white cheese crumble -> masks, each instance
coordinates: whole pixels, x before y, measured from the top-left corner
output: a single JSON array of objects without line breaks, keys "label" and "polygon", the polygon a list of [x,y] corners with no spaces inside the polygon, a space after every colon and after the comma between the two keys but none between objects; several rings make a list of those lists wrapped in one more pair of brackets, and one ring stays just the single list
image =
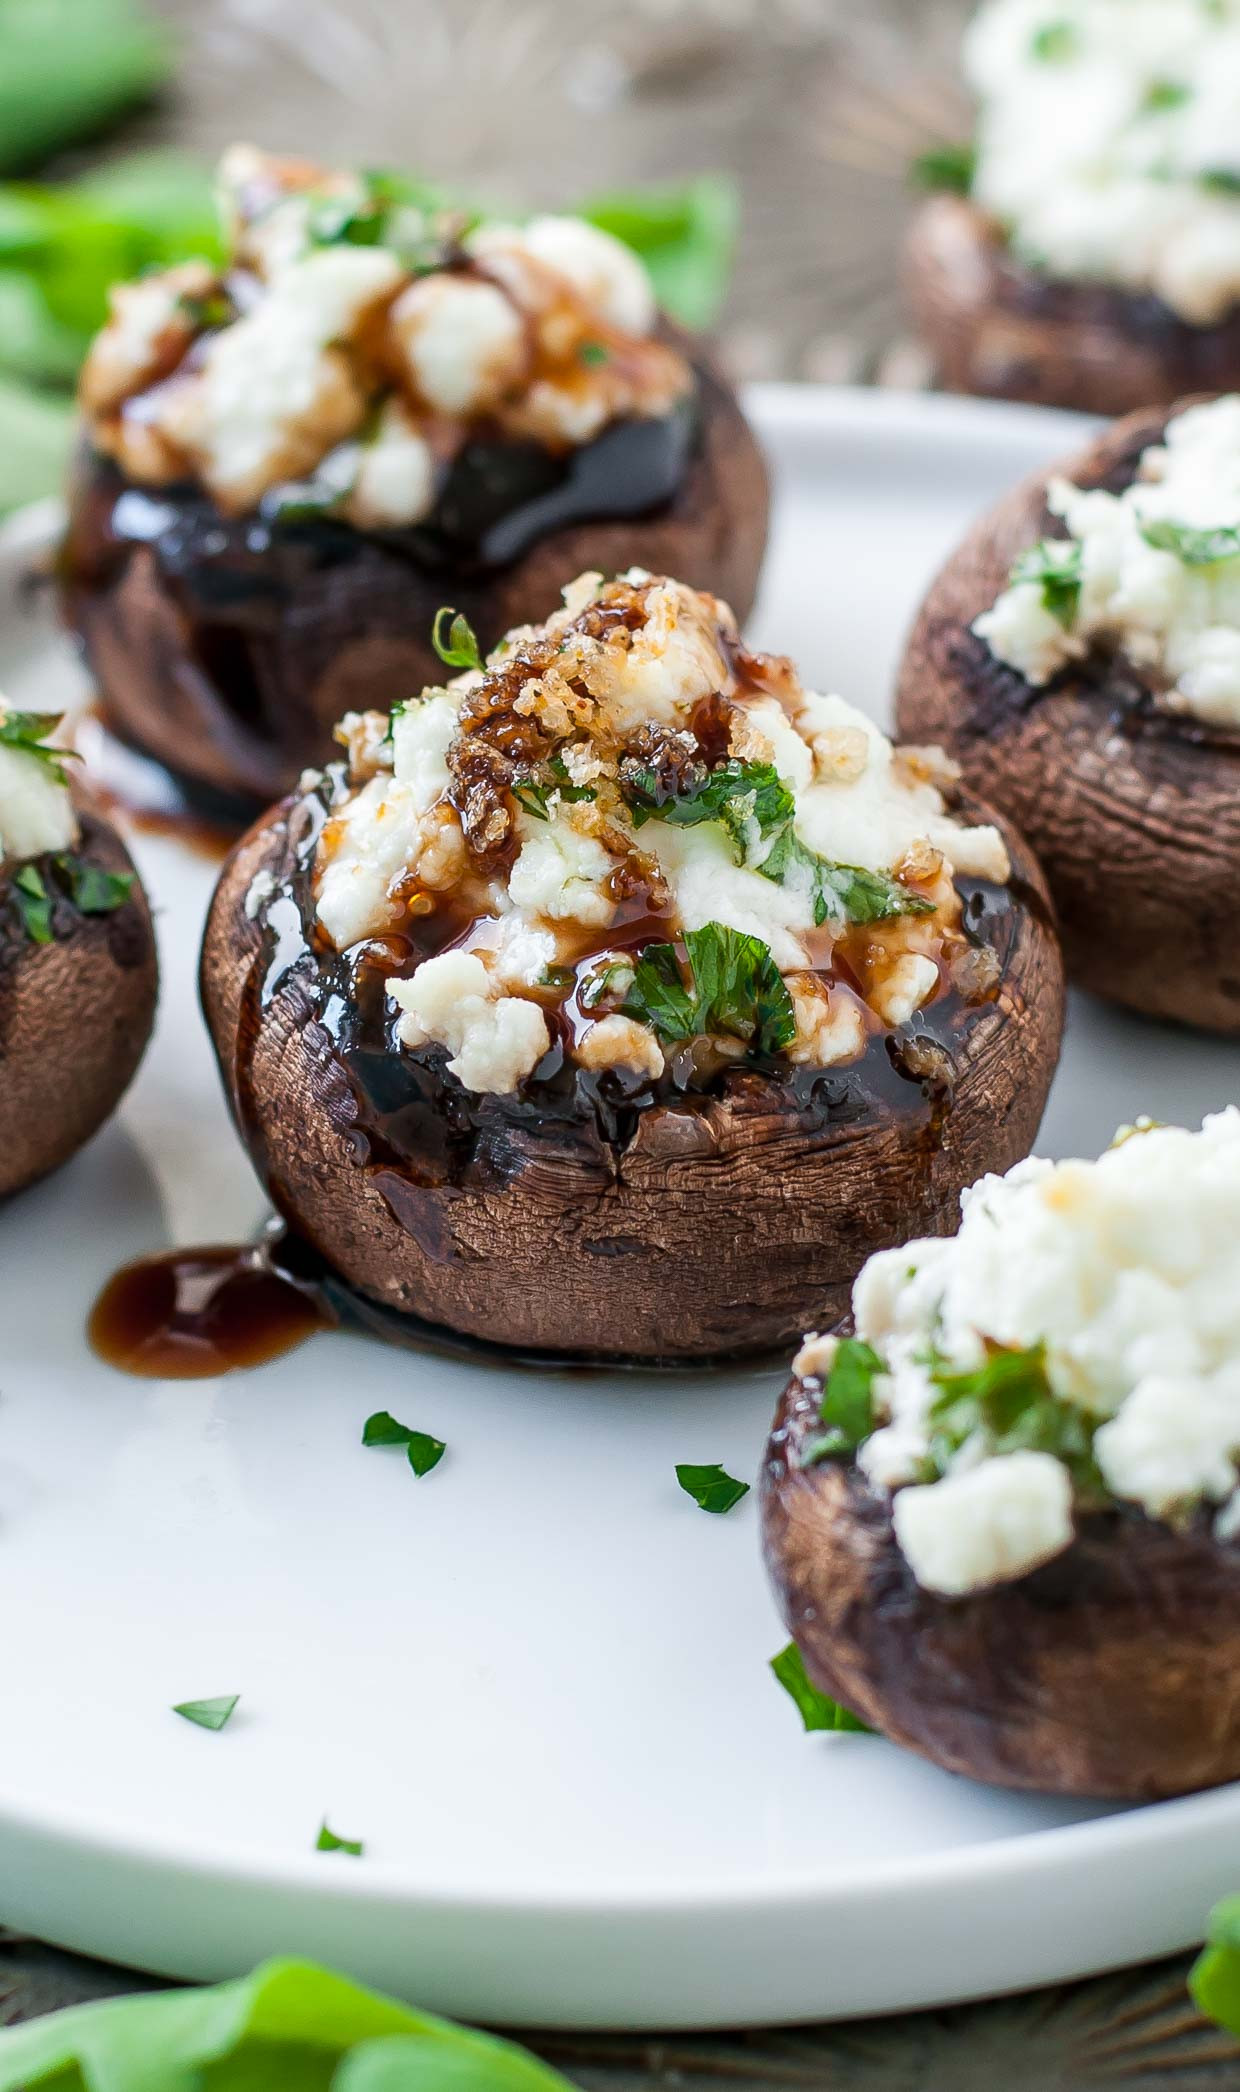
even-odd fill
[{"label": "white cheese crumble", "polygon": [[[629,1068],[658,1079],[668,1058],[651,1022],[639,1023],[630,1006],[638,951],[608,951],[614,924],[648,913],[653,944],[720,926],[761,943],[786,979],[781,1049],[801,1065],[836,1066],[861,1057],[872,1032],[909,1023],[949,977],[952,955],[966,951],[952,866],[1004,881],[1011,869],[998,831],[964,826],[948,812],[924,750],[903,759],[879,730],[841,699],[804,692],[789,662],[755,659],[744,670],[732,614],[712,597],[636,570],[611,585],[587,574],[565,588],[565,607],[543,626],[510,633],[481,668],[382,714],[348,715],[336,732],[349,754],[349,785],[338,794],[320,842],[316,891],[318,924],[339,950],[397,932],[410,909],[422,919],[449,901],[452,943],[485,966],[492,991],[582,993],[569,1051],[583,1066]],[[680,822],[635,800],[632,769],[650,759],[702,785],[715,762],[754,766],[767,800],[742,781],[729,817]],[[416,998],[427,963],[391,986],[394,1000],[477,1075],[484,1062],[422,1013]],[[745,1044],[724,1026],[718,1033],[720,1060],[744,1055]],[[526,745],[542,751],[525,772],[504,750]],[[850,915],[825,876],[862,895]],[[883,903],[867,916],[869,877]],[[824,765],[814,749],[826,736],[834,753]]]},{"label": "white cheese crumble", "polygon": [[[1070,1544],[1071,1475],[1053,1455],[990,1450],[976,1435],[963,1441],[938,1481],[922,1480],[931,1451],[929,1410],[938,1393],[930,1360],[947,1373],[973,1373],[995,1349],[1043,1352],[1051,1397],[1080,1411],[1106,1489],[1158,1519],[1178,1519],[1199,1504],[1229,1504],[1240,1484],[1240,1110],[1231,1107],[1205,1121],[1199,1133],[1156,1127],[1129,1133],[1095,1162],[1027,1160],[1001,1178],[988,1176],[963,1194],[961,1228],[952,1238],[920,1240],[870,1258],[853,1286],[855,1330],[883,1362],[874,1390],[882,1423],[859,1447],[858,1464],[876,1488],[895,1490],[896,1534],[919,1580],[940,1591],[960,1591],[1024,1572]],[[1036,1483],[1028,1461],[1045,1462]]]},{"label": "white cheese crumble", "polygon": [[[45,761],[14,746],[0,743],[0,862],[15,862],[71,847],[78,839],[78,825],[69,789],[59,782]],[[0,721],[6,716],[6,708],[0,700]]]},{"label": "white cheese crumble", "polygon": [[391,324],[416,388],[427,406],[447,414],[479,413],[489,408],[523,379],[529,355],[521,316],[504,292],[488,282],[449,275],[431,275],[414,280],[401,294],[392,309]]},{"label": "white cheese crumble", "polygon": [[389,981],[389,994],[402,1013],[396,1029],[402,1044],[413,1048],[433,1041],[450,1047],[449,1069],[467,1089],[477,1092],[508,1092],[536,1066],[551,1043],[544,1015],[535,1002],[499,993],[481,957],[454,949],[423,962],[410,979]]},{"label": "white cheese crumble", "polygon": [[[1080,490],[1062,478],[1051,482],[1048,505],[1065,520],[1069,543],[1079,544],[1081,584],[1078,603],[1066,622],[1047,607],[1041,582],[1027,579],[1013,583],[972,627],[995,655],[1039,686],[1096,642],[1120,647],[1153,684],[1162,704],[1217,724],[1240,726],[1240,394],[1187,409],[1167,423],[1163,443],[1144,452],[1136,480],[1118,495],[1100,489]],[[1148,533],[1170,539],[1170,545],[1151,544]],[[1223,540],[1205,543],[1202,534],[1221,532]],[[1216,550],[1225,555],[1214,560],[1201,557]]]},{"label": "white cheese crumble", "polygon": [[964,71],[978,99],[977,164],[971,192],[1005,227],[1016,256],[1040,273],[1072,281],[1092,279],[1155,295],[1184,320],[1204,327],[1224,319],[1240,297],[1240,128],[1240,5],[1237,0],[986,0],[965,36]]}]

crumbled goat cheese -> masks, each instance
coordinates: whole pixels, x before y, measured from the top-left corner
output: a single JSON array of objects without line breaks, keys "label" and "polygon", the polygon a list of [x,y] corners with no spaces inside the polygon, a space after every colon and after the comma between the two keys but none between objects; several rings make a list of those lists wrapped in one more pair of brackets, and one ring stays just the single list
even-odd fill
[{"label": "crumbled goat cheese", "polygon": [[793,1373],[800,1378],[805,1379],[812,1377],[824,1380],[829,1376],[838,1349],[839,1341],[834,1335],[813,1333],[805,1338],[792,1363]]},{"label": "crumbled goat cheese", "polygon": [[[1217,724],[1240,726],[1240,395],[1231,395],[1185,411],[1168,423],[1162,444],[1144,452],[1137,479],[1118,496],[1102,489],[1080,490],[1062,479],[1052,482],[1048,503],[1066,522],[1069,539],[1080,544],[1082,582],[1077,610],[1066,626],[1046,608],[1040,583],[1022,580],[1009,587],[972,627],[997,657],[1040,686],[1095,642],[1118,645],[1157,686],[1165,679],[1172,687],[1159,702]],[[1162,525],[1236,533],[1236,552],[1211,564],[1195,564],[1147,541],[1145,530]]]},{"label": "crumbled goat cheese", "polygon": [[893,1499],[895,1537],[919,1584],[945,1596],[957,1596],[1024,1575],[1062,1552],[1073,1540],[1072,1485],[1066,1469],[1052,1455],[1034,1451],[1016,1451],[936,1482],[902,1488]]},{"label": "crumbled goat cheese", "polygon": [[[595,1016],[570,1051],[581,1064],[662,1073],[665,1055],[653,1031],[616,1008],[633,987],[636,954],[607,955],[604,938],[622,903],[651,911],[669,938],[719,923],[763,943],[786,978],[796,1029],[786,1049],[793,1062],[827,1067],[859,1059],[872,1030],[908,1022],[966,953],[953,867],[1007,878],[1008,858],[997,830],[967,828],[949,814],[926,759],[904,761],[877,728],[841,699],[803,692],[789,663],[771,661],[754,679],[737,671],[734,618],[715,598],[635,570],[606,589],[597,575],[585,575],[565,589],[565,607],[542,626],[508,634],[486,670],[472,670],[383,714],[349,714],[336,732],[349,754],[350,779],[322,833],[317,874],[318,923],[340,950],[396,930],[407,907],[434,914],[438,894],[454,894],[457,954],[484,963],[492,991],[564,990],[576,971],[582,1009]],[[760,819],[756,798],[733,801],[733,818],[683,823],[656,814],[638,824],[624,764],[649,759],[696,779],[705,774],[693,724],[700,701],[722,706],[731,760],[773,767],[784,790]],[[835,863],[911,882],[931,911],[853,926],[829,899],[807,851]],[[529,735],[538,751],[528,783],[505,751]],[[821,766],[811,744],[827,734],[848,757]],[[785,847],[778,875],[763,870],[781,833]],[[838,943],[844,975],[831,970]],[[847,938],[863,940],[849,961]]]},{"label": "crumbled goat cheese", "polygon": [[551,1044],[544,1014],[533,1001],[498,994],[483,961],[472,953],[449,951],[423,962],[408,980],[389,980],[387,991],[402,1013],[396,1028],[401,1043],[412,1048],[432,1041],[450,1047],[449,1069],[467,1089],[477,1092],[509,1092],[533,1069]]},{"label": "crumbled goat cheese", "polygon": [[249,921],[256,920],[266,905],[274,896],[277,890],[277,884],[274,873],[269,869],[262,869],[254,875],[246,893],[244,903],[244,914]]},{"label": "crumbled goat cheese", "polygon": [[392,307],[391,323],[416,388],[428,406],[447,414],[479,413],[488,409],[524,378],[528,357],[525,329],[520,315],[500,288],[484,281],[448,275],[428,275],[412,282]]},{"label": "crumbled goat cheese", "polygon": [[[13,862],[72,847],[78,837],[78,825],[69,790],[57,781],[45,762],[16,747],[0,744],[0,860]],[[0,720],[5,716],[5,708],[0,703]]]},{"label": "crumbled goat cheese", "polygon": [[[917,1481],[929,1451],[928,1412],[937,1392],[926,1360],[936,1352],[951,1371],[969,1372],[983,1364],[988,1344],[1026,1351],[1044,1345],[1046,1377],[1055,1396],[1075,1404],[1098,1424],[1093,1451],[1107,1488],[1159,1519],[1200,1504],[1228,1502],[1240,1483],[1240,1110],[1230,1106],[1194,1132],[1156,1127],[1132,1133],[1095,1162],[1028,1159],[1001,1178],[988,1176],[963,1194],[961,1228],[953,1238],[923,1240],[871,1257],[854,1283],[853,1310],[857,1335],[876,1349],[886,1369],[875,1383],[882,1423],[858,1450],[859,1465],[876,1487],[897,1489],[897,1523],[935,1517],[939,1502],[980,1502],[976,1493],[940,1499],[945,1482],[901,1489]],[[948,1482],[1009,1466],[1010,1458],[968,1440],[949,1465]],[[932,1506],[900,1512],[907,1495]],[[935,1543],[919,1525],[916,1545]]]},{"label": "crumbled goat cheese", "polygon": [[1240,7],[1235,0],[986,0],[965,36],[965,72],[979,103],[973,196],[1006,227],[1016,256],[1044,275],[1069,280],[1102,280],[1135,292],[1152,292],[1184,320],[1204,327],[1224,319],[1240,298],[1240,199],[1233,191],[1240,172]]},{"label": "crumbled goat cheese", "polygon": [[214,271],[204,262],[191,261],[158,275],[111,287],[109,294],[109,319],[92,344],[81,370],[80,387],[81,402],[88,413],[107,414],[115,411],[131,393],[143,388],[159,375],[162,367],[187,347],[196,329],[190,314],[190,300],[207,296],[214,282]]},{"label": "crumbled goat cheese", "polygon": [[363,528],[392,528],[411,525],[425,518],[433,506],[435,491],[435,462],[430,447],[400,400],[392,399],[384,405],[373,439],[359,447],[345,509],[348,520]]}]

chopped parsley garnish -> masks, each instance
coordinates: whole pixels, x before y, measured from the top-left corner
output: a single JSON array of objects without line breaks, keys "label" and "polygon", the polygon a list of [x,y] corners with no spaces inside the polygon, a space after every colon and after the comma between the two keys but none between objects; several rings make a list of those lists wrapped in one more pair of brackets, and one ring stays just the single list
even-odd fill
[{"label": "chopped parsley garnish", "polygon": [[364,1849],[363,1841],[338,1837],[323,1820],[316,1842],[315,1850],[322,1852],[337,1852],[352,1856],[362,1856]]},{"label": "chopped parsley garnish", "polygon": [[577,976],[573,966],[550,964],[544,967],[538,979],[537,985],[553,989],[562,990],[572,987]]},{"label": "chopped parsley garnish", "polygon": [[1082,582],[1082,546],[1076,539],[1044,539],[1021,553],[1011,567],[1009,579],[1012,586],[1030,583],[1040,586],[1044,608],[1065,627],[1070,626],[1077,615]]},{"label": "chopped parsley garnish", "polygon": [[609,362],[610,352],[605,344],[595,341],[587,341],[580,345],[578,351],[579,362],[587,366],[599,366]]},{"label": "chopped parsley garnish", "polygon": [[554,796],[567,803],[596,800],[596,793],[591,787],[573,784],[562,755],[555,754],[545,766],[550,775],[547,779],[528,777],[513,783],[512,790],[520,805],[536,819],[549,820],[549,801]]},{"label": "chopped parsley garnish", "polygon": [[1210,565],[1240,557],[1240,525],[1201,529],[1166,519],[1154,519],[1140,523],[1141,536],[1151,547],[1171,553],[1187,566]]},{"label": "chopped parsley garnish", "polygon": [[221,291],[213,291],[204,295],[185,293],[178,298],[177,305],[185,320],[196,330],[218,329],[230,324],[234,316],[231,300]]},{"label": "chopped parsley garnish", "polygon": [[29,864],[21,867],[15,874],[12,882],[26,935],[34,944],[47,945],[54,941],[52,914],[54,903],[37,868]]},{"label": "chopped parsley garnish", "polygon": [[1026,1449],[1047,1452],[1062,1461],[1083,1493],[1100,1495],[1104,1492],[1092,1451],[1096,1421],[1085,1410],[1053,1393],[1047,1374],[1044,1343],[1025,1348],[989,1345],[981,1367],[955,1372],[935,1353],[929,1361],[929,1377],[937,1392],[928,1414],[930,1460],[940,1476],[967,1441],[979,1435],[991,1457]]},{"label": "chopped parsley garnish", "polygon": [[129,897],[137,875],[133,872],[116,873],[71,856],[56,859],[57,866],[65,873],[73,903],[82,914],[99,915],[115,912]]},{"label": "chopped parsley garnish", "polygon": [[230,1719],[239,1701],[240,1694],[183,1703],[174,1706],[171,1711],[185,1720],[210,1731],[221,1731]]},{"label": "chopped parsley garnish", "polygon": [[63,714],[8,711],[0,715],[0,746],[8,746],[32,757],[43,763],[58,784],[67,785],[69,781],[64,765],[66,760],[77,758],[77,751],[48,745],[45,738],[60,724]]},{"label": "chopped parsley garnish", "polygon": [[976,171],[977,155],[975,146],[970,141],[956,144],[946,143],[934,146],[915,158],[909,170],[910,180],[915,187],[929,191],[946,192],[967,196],[971,191]]},{"label": "chopped parsley garnish", "polygon": [[850,1456],[875,1428],[873,1381],[884,1370],[882,1360],[869,1344],[856,1338],[844,1338],[839,1341],[824,1389],[819,1412],[824,1431],[806,1444],[799,1463],[805,1468],[822,1460]]},{"label": "chopped parsley garnish", "polygon": [[770,1663],[770,1668],[778,1681],[797,1706],[805,1732],[838,1731],[870,1734],[874,1732],[849,1710],[817,1689],[809,1678],[800,1649],[792,1641]]},{"label": "chopped parsley garnish", "polygon": [[1153,81],[1147,92],[1144,107],[1149,112],[1169,111],[1182,106],[1190,99],[1191,90],[1186,84],[1169,79]]},{"label": "chopped parsley garnish", "polygon": [[750,1484],[731,1477],[720,1464],[705,1465],[677,1464],[675,1471],[679,1485],[704,1511],[714,1514],[726,1513],[749,1493]]},{"label": "chopped parsley garnish", "polygon": [[821,859],[800,840],[794,829],[795,799],[773,765],[732,758],[682,792],[664,793],[653,769],[633,766],[624,771],[624,791],[637,829],[654,817],[682,827],[717,821],[727,831],[736,863],[745,864],[758,844],[770,844],[753,868],[771,881],[804,891],[811,897],[815,925],[837,916],[851,922],[869,922],[903,915],[933,912],[935,904],[889,876]]},{"label": "chopped parsley garnish", "polygon": [[766,1056],[782,1053],[795,1037],[796,1021],[790,994],[767,945],[758,939],[715,922],[685,933],[688,980],[672,944],[648,944],[635,962],[633,979],[622,1013],[650,1026],[664,1042],[684,1041],[707,1033],[721,1033],[741,1039],[751,1053]]},{"label": "chopped parsley garnish", "polygon": [[1240,169],[1219,168],[1202,173],[1199,178],[1201,185],[1212,191],[1224,194],[1240,194]]},{"label": "chopped parsley garnish", "polygon": [[1032,55],[1041,62],[1060,63],[1068,61],[1076,55],[1079,47],[1079,39],[1076,27],[1070,20],[1060,19],[1043,25],[1035,32],[1031,41]]},{"label": "chopped parsley garnish", "polygon": [[430,1472],[442,1458],[447,1445],[428,1434],[410,1429],[397,1421],[385,1410],[368,1418],[363,1429],[362,1442],[365,1447],[402,1446],[406,1448],[409,1464],[419,1478]]},{"label": "chopped parsley garnish", "polygon": [[[432,630],[432,644],[437,655],[446,665],[457,668],[483,670],[484,664],[475,633],[465,617],[450,607],[443,605],[436,614]],[[443,635],[446,624],[448,628],[446,641]]]}]

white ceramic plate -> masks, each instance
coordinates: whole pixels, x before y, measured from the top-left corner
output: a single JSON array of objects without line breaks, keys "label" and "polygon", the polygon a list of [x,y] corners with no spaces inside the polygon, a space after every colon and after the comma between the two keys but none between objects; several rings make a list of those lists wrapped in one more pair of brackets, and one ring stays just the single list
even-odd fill
[{"label": "white ceramic plate", "polygon": [[[760,1567],[755,1497],[724,1518],[705,1517],[674,1483],[676,1461],[716,1461],[753,1476],[777,1387],[771,1375],[566,1376],[400,1355],[356,1338],[323,1337],[279,1363],[210,1383],[155,1384],[121,1377],[91,1358],[82,1328],[94,1292],[121,1260],[165,1244],[238,1239],[260,1219],[262,1202],[228,1125],[196,1004],[194,960],[212,868],[169,841],[139,841],[138,854],[158,912],[164,987],[158,1038],[118,1119],[65,1171],[0,1212],[0,1917],[77,1948],[181,1976],[223,1977],[278,1949],[315,1955],[442,2011],[515,2024],[714,2026],[890,2010],[1055,1980],[1173,1949],[1198,1937],[1211,1899],[1240,1885],[1240,1792],[1121,1813],[1005,1795],[947,1777],[874,1738],[806,1736],[766,1664],[784,1640]],[[776,468],[777,516],[756,638],[798,656],[808,679],[882,712],[904,627],[932,571],[979,507],[1083,435],[1075,418],[939,399],[772,388],[750,401]],[[1091,1154],[1137,1112],[1190,1121],[1236,1095],[1236,1048],[1130,1020],[1077,999],[1042,1145]],[[66,647],[15,590],[34,517],[9,533],[0,680],[18,705],[56,706],[79,687]],[[381,1407],[449,1442],[442,1465],[420,1482],[398,1456],[360,1447],[362,1420]],[[174,1718],[172,1702],[234,1692],[244,1697],[229,1729],[211,1735]],[[322,1817],[367,1846],[361,1860],[312,1851]]]}]

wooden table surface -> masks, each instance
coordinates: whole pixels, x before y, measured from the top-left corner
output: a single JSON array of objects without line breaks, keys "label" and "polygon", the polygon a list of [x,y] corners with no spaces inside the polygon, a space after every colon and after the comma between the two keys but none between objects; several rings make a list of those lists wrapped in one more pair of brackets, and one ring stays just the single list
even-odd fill
[{"label": "wooden table surface", "polygon": [[[340,161],[419,167],[493,199],[558,204],[609,185],[726,167],[742,185],[744,214],[735,281],[719,333],[736,375],[924,385],[932,375],[906,330],[897,285],[899,239],[909,206],[903,177],[911,155],[936,137],[961,136],[968,118],[954,75],[954,51],[967,0],[626,0],[336,0],[168,0],[184,44],[178,92],[132,127],[123,144],[173,142],[211,157],[237,137]],[[652,2087],[846,2088],[846,2092],[1059,2092],[1106,2086],[1137,2092],[1240,2087],[1240,2047],[1200,2022],[1186,1999],[1186,1959],[1013,2000],[892,2020],[738,2036],[546,2037],[533,2043],[588,2092],[632,2092]],[[0,2017],[19,2018],[142,1984],[134,1975],[11,1936],[0,1936]]]}]

